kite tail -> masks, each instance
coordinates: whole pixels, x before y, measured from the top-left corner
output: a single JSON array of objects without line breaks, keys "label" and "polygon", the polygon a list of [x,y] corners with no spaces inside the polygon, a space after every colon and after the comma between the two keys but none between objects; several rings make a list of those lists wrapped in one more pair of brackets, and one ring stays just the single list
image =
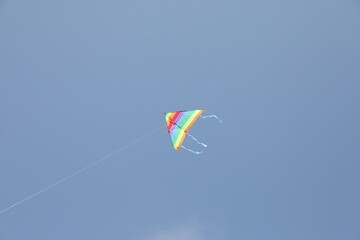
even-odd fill
[{"label": "kite tail", "polygon": [[210,115],[204,116],[200,115],[200,117],[204,119],[207,118],[216,118],[221,124],[222,122],[222,120],[218,117],[215,115]]},{"label": "kite tail", "polygon": [[197,140],[197,139],[187,132],[186,134],[189,136],[195,141],[199,144],[205,147],[207,147],[207,145]]},{"label": "kite tail", "polygon": [[201,154],[204,152],[202,151],[200,152],[192,150],[183,146],[180,147],[192,153],[197,154]]}]

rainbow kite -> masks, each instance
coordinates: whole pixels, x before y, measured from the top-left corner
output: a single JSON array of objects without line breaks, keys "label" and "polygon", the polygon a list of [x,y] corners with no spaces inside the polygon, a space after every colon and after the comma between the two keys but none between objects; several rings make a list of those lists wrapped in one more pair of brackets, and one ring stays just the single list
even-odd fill
[{"label": "rainbow kite", "polygon": [[194,151],[183,146],[182,145],[186,135],[190,136],[192,139],[202,146],[207,147],[207,145],[198,141],[197,139],[188,133],[188,131],[199,117],[204,118],[214,117],[215,118],[222,122],[216,115],[202,116],[201,115],[205,110],[192,110],[190,111],[181,111],[171,112],[165,113],[166,122],[168,131],[175,150],[178,151],[181,147],[193,153],[197,154],[201,154],[201,152]]}]

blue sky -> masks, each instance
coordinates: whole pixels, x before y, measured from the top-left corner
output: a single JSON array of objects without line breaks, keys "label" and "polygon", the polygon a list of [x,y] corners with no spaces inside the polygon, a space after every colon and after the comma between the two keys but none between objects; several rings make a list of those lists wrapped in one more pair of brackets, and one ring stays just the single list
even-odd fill
[{"label": "blue sky", "polygon": [[[360,158],[360,93],[360,3],[354,0],[254,1],[93,1],[1,0],[0,5],[0,191],[0,209],[4,209],[141,137],[165,123],[164,112],[182,109],[204,109],[223,118],[223,125],[212,119],[198,119],[190,133],[209,146],[203,155],[194,155],[186,151],[174,152],[166,129],[156,133],[69,180],[0,215],[0,240],[51,239],[210,240],[214,239],[259,240],[345,239],[356,240],[360,238],[359,176]],[[195,148],[201,147],[186,139],[184,145]]]}]

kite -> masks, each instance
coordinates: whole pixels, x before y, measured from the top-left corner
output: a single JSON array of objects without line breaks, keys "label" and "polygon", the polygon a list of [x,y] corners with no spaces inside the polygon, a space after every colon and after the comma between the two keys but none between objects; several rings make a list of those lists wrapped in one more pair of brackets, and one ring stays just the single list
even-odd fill
[{"label": "kite", "polygon": [[201,114],[205,111],[203,110],[191,110],[189,111],[181,111],[171,112],[165,113],[166,123],[169,134],[174,148],[177,152],[181,148],[182,148],[191,152],[195,154],[200,154],[204,152],[194,151],[190,149],[183,146],[182,145],[186,135],[190,137],[197,143],[203,146],[203,147],[207,147],[207,145],[199,141],[188,132],[198,118],[214,118],[218,119],[221,124],[222,120],[215,115],[202,116]]}]

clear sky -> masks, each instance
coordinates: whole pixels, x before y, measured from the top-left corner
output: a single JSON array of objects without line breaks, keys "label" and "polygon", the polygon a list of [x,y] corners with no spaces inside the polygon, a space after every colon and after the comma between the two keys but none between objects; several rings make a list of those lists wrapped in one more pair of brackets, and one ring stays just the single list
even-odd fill
[{"label": "clear sky", "polygon": [[[198,119],[190,133],[209,146],[203,155],[195,155],[185,151],[174,152],[165,128],[79,175],[0,215],[0,240],[80,240],[117,239],[140,240],[360,240],[360,110],[360,2],[353,0],[304,0],[300,1],[278,0],[237,1],[171,0],[106,0],[102,1],[68,0],[59,1],[39,0],[0,0],[0,210],[46,187],[165,124],[164,112],[185,109],[205,109],[208,114],[216,114],[224,120],[223,125],[212,119]],[[187,138],[184,144],[197,150],[202,148]]]}]

